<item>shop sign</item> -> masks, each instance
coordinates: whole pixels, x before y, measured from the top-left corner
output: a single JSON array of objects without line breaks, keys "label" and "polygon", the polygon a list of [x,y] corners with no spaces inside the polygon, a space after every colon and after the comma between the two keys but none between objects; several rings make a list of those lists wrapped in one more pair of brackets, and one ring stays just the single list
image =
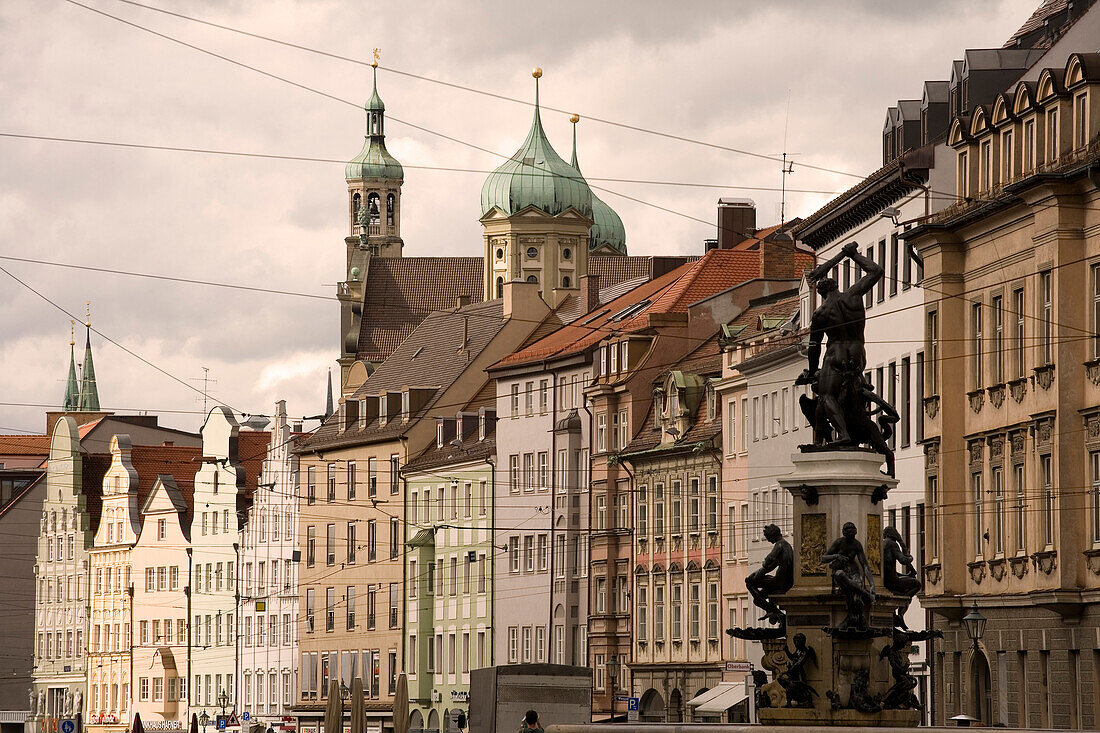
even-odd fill
[{"label": "shop sign", "polygon": [[469,691],[465,690],[452,690],[450,693],[450,699],[452,703],[469,703]]}]

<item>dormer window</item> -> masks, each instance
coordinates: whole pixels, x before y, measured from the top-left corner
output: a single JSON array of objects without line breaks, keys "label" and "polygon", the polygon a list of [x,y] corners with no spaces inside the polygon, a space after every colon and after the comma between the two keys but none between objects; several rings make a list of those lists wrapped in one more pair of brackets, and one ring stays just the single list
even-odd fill
[{"label": "dormer window", "polygon": [[624,373],[628,371],[628,341],[622,341],[619,346],[620,350],[620,362],[621,368]]},{"label": "dormer window", "polygon": [[409,407],[410,403],[408,390],[401,393],[401,409],[402,419],[406,421],[409,419]]},{"label": "dormer window", "polygon": [[610,344],[610,366],[609,371],[612,375],[618,372],[618,358],[619,350],[617,344]]},{"label": "dormer window", "polygon": [[657,429],[662,431],[664,423],[665,397],[665,393],[663,389],[659,387],[654,389],[653,396],[653,404],[654,416]]},{"label": "dormer window", "polygon": [[442,420],[437,422],[437,448],[442,448],[444,441],[444,425]]},{"label": "dormer window", "polygon": [[705,386],[705,396],[707,408],[707,417],[708,421],[714,421],[717,416],[717,404],[715,388],[713,382],[708,380]]}]

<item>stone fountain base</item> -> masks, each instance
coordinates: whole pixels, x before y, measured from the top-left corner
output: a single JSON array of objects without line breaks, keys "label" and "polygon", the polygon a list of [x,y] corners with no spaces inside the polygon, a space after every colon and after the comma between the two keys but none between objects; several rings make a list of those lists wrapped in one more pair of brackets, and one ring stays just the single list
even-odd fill
[{"label": "stone fountain base", "polygon": [[[892,641],[894,612],[909,600],[892,594],[882,587],[883,500],[898,481],[881,473],[882,455],[864,450],[815,451],[795,453],[792,457],[795,471],[778,482],[793,495],[794,586],[786,593],[774,598],[786,614],[786,638],[761,640],[764,650],[763,667],[772,673],[771,696],[774,707],[758,708],[758,720],[765,725],[894,726],[912,727],[920,723],[919,709],[883,710],[880,702],[894,683],[889,662],[879,654]],[[836,591],[831,569],[819,559],[841,534],[844,523],[854,522],[875,582],[876,599],[867,617],[853,629],[844,597]],[[786,693],[776,691],[782,673],[789,667],[794,637],[802,633],[816,660],[803,666],[806,682],[814,691],[811,707],[786,707]]]}]

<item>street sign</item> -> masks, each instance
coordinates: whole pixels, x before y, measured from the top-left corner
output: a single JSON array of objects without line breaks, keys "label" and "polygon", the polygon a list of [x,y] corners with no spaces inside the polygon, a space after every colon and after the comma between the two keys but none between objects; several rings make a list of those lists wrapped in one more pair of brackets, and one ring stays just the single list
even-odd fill
[{"label": "street sign", "polygon": [[628,702],[631,698],[627,695],[616,695],[614,699],[616,703],[617,702]]},{"label": "street sign", "polygon": [[627,708],[628,712],[631,711],[639,711],[639,697],[629,697],[627,700],[628,703]]},{"label": "street sign", "polygon": [[220,731],[224,731],[227,726],[227,717],[219,714],[216,718],[216,729]]},{"label": "street sign", "polygon": [[70,719],[65,719],[60,722],[59,730],[63,733],[74,733],[76,729],[76,724],[74,720]]},{"label": "street sign", "polygon": [[230,727],[240,727],[240,722],[237,717],[235,713],[231,713],[226,724]]},{"label": "street sign", "polygon": [[248,711],[244,711],[241,716],[241,718],[245,721],[251,720],[250,719],[250,714]]},{"label": "street sign", "polygon": [[628,722],[639,722],[639,711],[636,709],[630,709],[627,713]]},{"label": "street sign", "polygon": [[266,601],[262,600],[257,600],[255,604],[255,610],[258,612],[262,612],[266,610]]},{"label": "street sign", "polygon": [[731,673],[750,674],[753,670],[753,664],[749,662],[725,662],[725,671]]}]

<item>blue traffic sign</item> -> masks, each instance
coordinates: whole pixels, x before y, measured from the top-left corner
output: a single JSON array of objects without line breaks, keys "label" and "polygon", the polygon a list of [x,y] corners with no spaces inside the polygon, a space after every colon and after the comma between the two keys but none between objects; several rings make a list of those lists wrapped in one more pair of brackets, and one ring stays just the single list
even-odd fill
[{"label": "blue traffic sign", "polygon": [[59,728],[62,733],[74,733],[76,729],[76,725],[74,721],[70,719],[66,719],[61,721]]},{"label": "blue traffic sign", "polygon": [[216,721],[216,729],[220,731],[226,730],[227,724],[227,720],[226,716],[218,715]]},{"label": "blue traffic sign", "polygon": [[248,711],[244,711],[241,716],[243,720],[247,721],[250,720],[250,714]]},{"label": "blue traffic sign", "polygon": [[639,697],[631,697],[628,699],[627,710],[630,711],[635,711],[639,710]]}]

